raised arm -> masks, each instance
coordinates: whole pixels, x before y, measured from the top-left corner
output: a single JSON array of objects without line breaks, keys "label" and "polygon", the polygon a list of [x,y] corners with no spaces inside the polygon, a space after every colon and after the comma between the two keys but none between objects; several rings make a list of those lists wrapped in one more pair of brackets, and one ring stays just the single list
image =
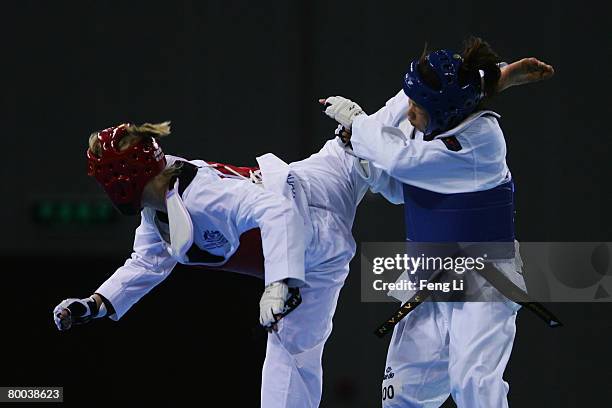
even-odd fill
[{"label": "raised arm", "polygon": [[[553,76],[555,72],[552,66],[541,61],[533,57],[521,59],[509,64],[500,67],[501,73],[496,92],[500,93],[514,86],[523,85],[549,79]],[[355,103],[342,97],[329,97],[319,99],[319,103],[327,106],[325,113],[329,116],[338,121],[344,128],[337,133],[345,143],[350,143],[353,120],[365,112]],[[401,89],[400,91],[386,102],[384,106],[374,113],[369,116],[384,125],[390,126],[393,120],[402,109],[407,109],[408,98]],[[348,111],[353,107],[352,112]]]},{"label": "raised arm", "polygon": [[140,299],[170,274],[176,263],[168,254],[152,224],[144,216],[135,234],[134,250],[130,258],[110,277],[98,288],[90,298],[82,299],[73,298],[64,300],[54,309],[54,319],[59,330],[67,330],[74,324],[81,324],[89,322],[93,319],[107,316],[113,320],[118,320]]}]

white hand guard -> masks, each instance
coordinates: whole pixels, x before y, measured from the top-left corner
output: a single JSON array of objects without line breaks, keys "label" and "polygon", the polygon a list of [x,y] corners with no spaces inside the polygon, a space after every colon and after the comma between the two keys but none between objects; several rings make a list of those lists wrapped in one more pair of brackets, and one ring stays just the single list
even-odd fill
[{"label": "white hand guard", "polygon": [[296,308],[301,302],[301,298],[298,288],[289,288],[285,282],[278,281],[270,284],[266,287],[260,301],[260,323],[264,328],[269,329],[281,319]]},{"label": "white hand guard", "polygon": [[58,329],[62,331],[70,329],[74,325],[86,324],[95,318],[103,317],[106,313],[106,309],[103,304],[100,310],[92,296],[88,298],[82,299],[71,298],[66,299],[56,306],[53,312],[54,321]]},{"label": "white hand guard", "polygon": [[324,112],[326,115],[335,120],[347,129],[351,129],[353,120],[357,115],[364,114],[364,112],[358,104],[350,100],[340,96],[328,97],[325,102],[326,108]]}]

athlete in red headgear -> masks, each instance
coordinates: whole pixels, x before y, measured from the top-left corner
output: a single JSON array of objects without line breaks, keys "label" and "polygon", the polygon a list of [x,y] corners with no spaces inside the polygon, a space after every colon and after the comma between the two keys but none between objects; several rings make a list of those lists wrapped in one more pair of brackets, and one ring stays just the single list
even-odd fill
[{"label": "athlete in red headgear", "polygon": [[270,329],[262,379],[262,407],[315,407],[319,404],[322,388],[321,358],[325,342],[331,332],[332,320],[338,297],[356,248],[351,229],[357,205],[369,187],[398,203],[402,200],[401,185],[373,166],[364,165],[335,140],[328,141],[321,151],[304,160],[288,165],[270,153],[258,158],[259,168],[243,168],[198,160],[189,160],[163,154],[155,140],[170,134],[169,123],[137,125],[125,124],[91,134],[88,151],[89,173],[98,180],[118,209],[125,214],[136,214],[140,211],[141,223],[136,231],[133,255],[87,299],[65,299],[52,311],[57,328],[62,330],[103,317],[118,320],[142,297],[168,276],[177,263],[258,275],[265,280],[265,289],[260,302],[260,323]]},{"label": "athlete in red headgear", "polygon": [[[166,160],[154,137],[144,138],[137,143],[129,145],[130,139],[125,138],[129,135],[130,125],[124,124],[100,131],[93,142],[96,153],[89,149],[87,150],[88,166],[88,175],[93,176],[103,187],[111,200],[122,214],[129,215],[135,215],[141,211],[141,198],[146,184],[153,178],[163,171],[166,166]],[[151,126],[150,130],[154,134],[155,127]],[[164,134],[158,130],[159,135]]]}]

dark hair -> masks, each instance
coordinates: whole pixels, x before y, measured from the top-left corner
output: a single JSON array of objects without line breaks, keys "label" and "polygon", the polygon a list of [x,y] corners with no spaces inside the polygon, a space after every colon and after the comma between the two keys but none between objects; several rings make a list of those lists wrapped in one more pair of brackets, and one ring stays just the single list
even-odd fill
[{"label": "dark hair", "polygon": [[[484,92],[486,97],[491,97],[496,93],[498,82],[501,76],[501,72],[497,64],[501,59],[486,41],[478,37],[471,36],[464,41],[463,46],[462,56],[464,60],[462,65],[459,69],[458,76],[459,83],[464,84],[476,78],[480,79],[480,70],[484,71]],[[441,90],[441,83],[439,78],[426,62],[426,57],[429,53],[428,47],[426,43],[418,64],[418,70],[421,77],[427,86],[435,90]]]},{"label": "dark hair", "polygon": [[501,71],[497,64],[501,62],[501,58],[497,54],[486,41],[478,37],[471,36],[464,41],[462,54],[464,61],[459,71],[459,82],[468,80],[473,75],[479,75],[479,70],[484,71],[484,92],[486,97],[492,97],[497,91],[497,86],[501,75]]},{"label": "dark hair", "polygon": [[435,73],[429,66],[426,61],[426,56],[430,53],[427,42],[425,44],[423,50],[418,62],[417,69],[424,83],[429,87],[437,91],[441,90],[441,84],[440,79]]}]

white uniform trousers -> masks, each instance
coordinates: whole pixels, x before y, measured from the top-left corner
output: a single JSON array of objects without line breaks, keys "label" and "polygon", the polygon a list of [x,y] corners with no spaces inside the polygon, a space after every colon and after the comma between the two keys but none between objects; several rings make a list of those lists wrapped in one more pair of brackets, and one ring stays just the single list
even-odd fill
[{"label": "white uniform trousers", "polygon": [[386,408],[432,408],[441,406],[450,394],[459,408],[508,408],[507,395],[509,387],[502,377],[510,356],[516,331],[515,320],[520,306],[508,300],[495,302],[424,302],[396,326],[388,352],[382,386],[382,406]]}]

